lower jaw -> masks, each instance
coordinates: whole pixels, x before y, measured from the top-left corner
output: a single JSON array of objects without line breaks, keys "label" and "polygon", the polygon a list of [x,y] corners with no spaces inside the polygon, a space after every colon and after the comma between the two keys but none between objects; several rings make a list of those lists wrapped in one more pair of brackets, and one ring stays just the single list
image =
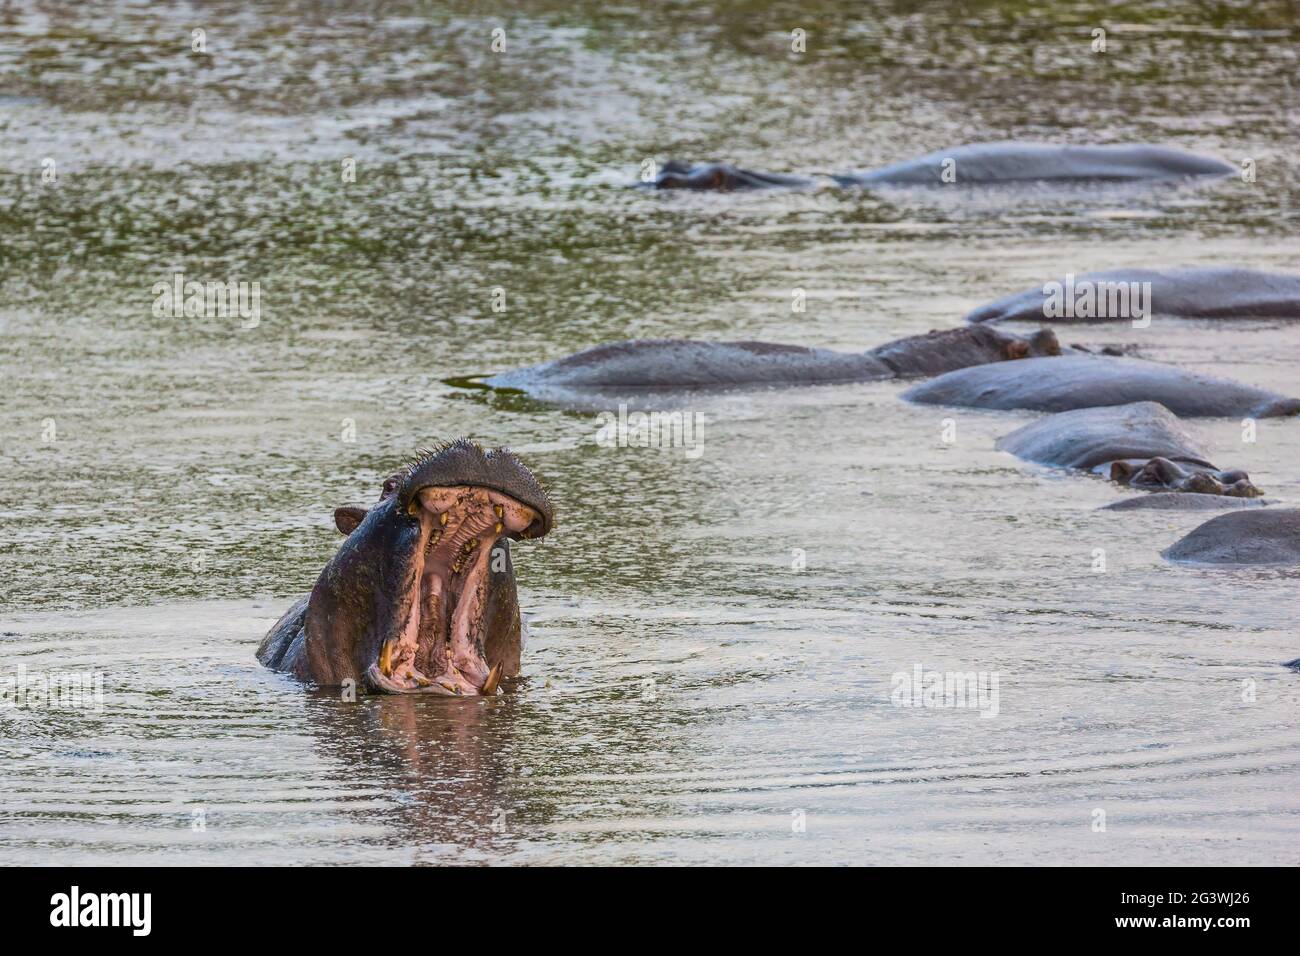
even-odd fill
[{"label": "lower jaw", "polygon": [[491,666],[484,656],[483,629],[491,552],[499,539],[490,534],[474,540],[474,546],[453,556],[434,551],[431,556],[437,567],[420,575],[417,598],[402,634],[385,642],[366,675],[372,689],[393,694],[429,694],[445,696],[476,696],[496,694],[501,675],[501,662]]},{"label": "lower jaw", "polygon": [[467,696],[490,696],[497,693],[503,666],[499,663],[490,670],[486,682],[480,687],[454,683],[445,675],[439,679],[433,679],[426,685],[417,684],[412,686],[384,674],[377,663],[371,665],[366,674],[366,680],[371,689],[380,693],[397,694],[427,694],[456,697]]}]

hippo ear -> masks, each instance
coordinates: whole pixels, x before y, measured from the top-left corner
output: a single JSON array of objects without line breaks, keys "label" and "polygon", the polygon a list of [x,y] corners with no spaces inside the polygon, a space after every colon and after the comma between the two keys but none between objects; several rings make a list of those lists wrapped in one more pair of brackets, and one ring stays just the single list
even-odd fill
[{"label": "hippo ear", "polygon": [[367,514],[367,509],[357,506],[342,506],[335,509],[334,518],[337,529],[346,536],[351,534],[354,529],[360,524]]}]

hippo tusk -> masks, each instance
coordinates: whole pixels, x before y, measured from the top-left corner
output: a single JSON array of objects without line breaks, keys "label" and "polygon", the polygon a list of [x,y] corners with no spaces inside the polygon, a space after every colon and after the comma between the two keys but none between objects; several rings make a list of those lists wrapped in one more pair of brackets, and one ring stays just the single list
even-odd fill
[{"label": "hippo tusk", "polygon": [[491,668],[486,680],[481,689],[481,694],[486,695],[494,694],[499,684],[502,670],[502,663],[499,662]]}]

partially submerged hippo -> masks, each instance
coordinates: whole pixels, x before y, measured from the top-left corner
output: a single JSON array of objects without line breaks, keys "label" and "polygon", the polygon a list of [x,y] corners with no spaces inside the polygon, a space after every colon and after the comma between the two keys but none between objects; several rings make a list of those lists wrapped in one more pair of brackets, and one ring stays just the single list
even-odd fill
[{"label": "partially submerged hippo", "polygon": [[547,363],[506,372],[485,379],[483,383],[493,388],[519,390],[545,400],[572,401],[587,396],[625,394],[634,390],[670,390],[755,385],[789,385],[882,380],[905,376],[931,375],[977,363],[1059,354],[1060,347],[1054,334],[1044,329],[1025,338],[980,326],[969,326],[900,339],[863,353],[844,353],[826,349],[758,342],[706,342],[676,339],[643,339],[603,344]]},{"label": "partially submerged hippo", "polygon": [[[1022,183],[1036,181],[1059,182],[1126,182],[1146,180],[1174,180],[1200,176],[1225,176],[1235,174],[1237,168],[1220,160],[1166,147],[1141,145],[1076,146],[1008,141],[970,144],[934,152],[914,159],[859,173],[833,174],[829,177],[841,186],[900,186]],[[801,177],[751,171],[724,164],[688,164],[670,160],[661,169],[655,181],[644,185],[662,189],[729,190],[811,185],[812,180]]]},{"label": "partially submerged hippo", "polygon": [[690,164],[670,160],[660,168],[654,181],[638,185],[659,189],[678,189],[702,191],[726,191],[805,186],[811,185],[812,181],[801,177],[752,171],[722,163]]},{"label": "partially submerged hippo", "polygon": [[1165,558],[1174,561],[1224,565],[1300,565],[1300,509],[1270,509],[1237,511],[1211,518],[1161,553]]},{"label": "partially submerged hippo", "polygon": [[1071,353],[1060,357],[1040,358],[960,369],[913,387],[901,397],[920,403],[1006,410],[1025,409],[1054,412],[1146,401],[1158,402],[1181,417],[1273,417],[1300,413],[1300,400],[1229,380],[1143,360]]},{"label": "partially submerged hippo", "polygon": [[997,447],[1032,462],[1066,468],[1089,470],[1124,485],[1139,489],[1251,498],[1261,495],[1243,470],[1222,471],[1208,461],[1207,455],[1167,408],[1151,401],[1124,405],[1072,410],[1044,417],[998,440]]},{"label": "partially submerged hippo", "polygon": [[971,324],[1011,320],[1073,322],[1079,323],[1125,320],[1157,315],[1197,318],[1281,317],[1300,318],[1300,275],[1235,268],[1178,268],[1170,269],[1117,269],[1064,277],[978,307],[964,317]]},{"label": "partially submerged hippo", "polygon": [[934,152],[915,159],[863,172],[832,177],[842,185],[941,185],[1020,183],[1031,181],[1113,181],[1168,180],[1200,176],[1226,176],[1237,172],[1234,166],[1220,160],[1166,147],[1143,145],[1078,146],[1008,141],[971,144]]},{"label": "partially submerged hippo", "polygon": [[519,674],[522,642],[516,586],[506,539],[540,538],[551,530],[554,517],[550,499],[527,467],[507,449],[486,450],[462,438],[422,455],[384,483],[379,502],[369,509],[346,507],[336,510],[336,525],[348,537],[320,575],[310,595],[297,602],[269,631],[256,654],[263,665],[320,686],[340,686],[350,681],[357,690],[388,693],[428,693],[452,696],[494,694],[501,678]]},{"label": "partially submerged hippo", "polygon": [[1099,510],[1127,511],[1132,510],[1201,511],[1262,507],[1277,505],[1278,501],[1273,499],[1229,497],[1218,495],[1186,494],[1175,492],[1156,492],[1135,497],[1123,499],[1101,507]]}]

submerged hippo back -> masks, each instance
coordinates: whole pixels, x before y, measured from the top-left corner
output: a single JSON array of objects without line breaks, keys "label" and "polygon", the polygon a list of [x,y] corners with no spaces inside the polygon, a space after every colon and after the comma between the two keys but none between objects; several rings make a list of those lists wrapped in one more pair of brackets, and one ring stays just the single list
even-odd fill
[{"label": "submerged hippo back", "polygon": [[[1092,323],[1136,319],[1132,290],[1140,290],[1140,302],[1149,315],[1207,318],[1266,317],[1300,318],[1300,275],[1235,268],[1180,268],[1163,270],[1141,269],[1119,269],[1088,273],[1071,278],[1063,277],[980,306],[964,316],[968,323],[988,323],[1014,320]],[[1077,298],[1091,293],[1096,304],[1084,309],[1062,309],[1059,304],[1067,297]],[[1149,283],[1149,301],[1140,285]]]},{"label": "submerged hippo back", "polygon": [[1211,467],[1205,453],[1170,411],[1156,402],[1139,402],[1126,405],[1080,409],[1048,416],[1023,427],[999,440],[996,447],[1026,460],[1061,467],[1087,469],[1118,460],[1159,457]]},{"label": "submerged hippo back", "polygon": [[846,184],[895,184],[899,185],[1005,183],[1033,181],[1123,181],[1173,179],[1204,175],[1231,175],[1236,169],[1221,160],[1158,146],[1137,145],[1081,146],[1008,142],[970,144],[936,152],[908,161],[837,179]]},{"label": "submerged hippo back", "polygon": [[1084,355],[1069,355],[1052,358],[1036,358],[979,366],[951,372],[906,391],[903,398],[920,403],[998,409],[1025,409],[1056,412],[1147,401],[1160,403],[1176,415],[1190,417],[1242,416],[1267,417],[1300,413],[1300,400],[1229,380],[1142,360]]},{"label": "submerged hippo back", "polygon": [[552,362],[495,375],[484,382],[495,388],[541,389],[548,388],[610,390],[631,388],[668,389],[759,383],[807,383],[885,379],[894,375],[888,365],[870,354],[841,353],[824,349],[756,342],[705,342],[671,339],[625,341],[598,346]]},{"label": "submerged hippo back", "polygon": [[1268,509],[1235,511],[1214,518],[1201,525],[1162,553],[1168,560],[1229,565],[1278,564],[1283,565],[1300,564],[1300,509]]}]

